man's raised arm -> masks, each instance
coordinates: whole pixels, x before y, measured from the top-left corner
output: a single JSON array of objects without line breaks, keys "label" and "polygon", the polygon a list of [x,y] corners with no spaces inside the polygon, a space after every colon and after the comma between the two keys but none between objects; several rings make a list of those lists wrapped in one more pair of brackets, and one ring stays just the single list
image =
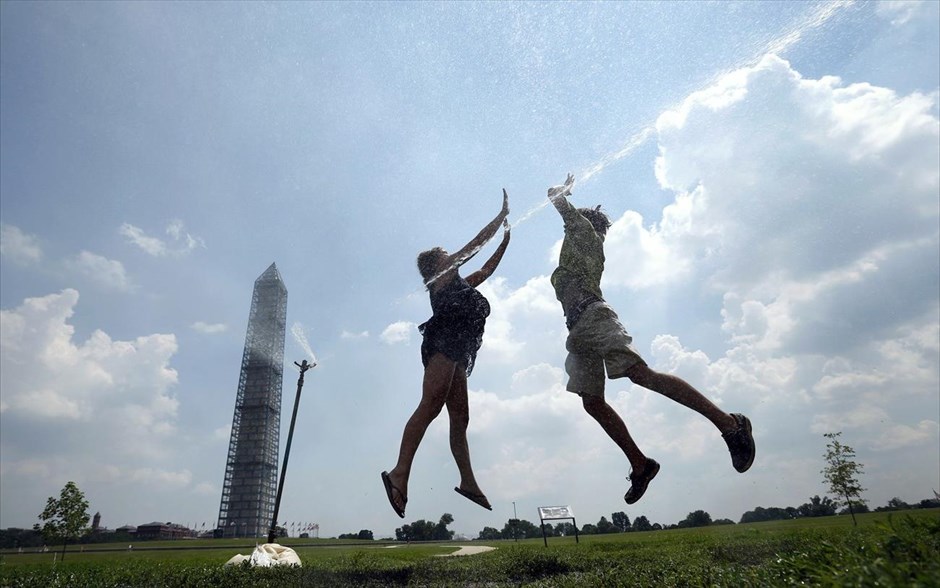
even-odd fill
[{"label": "man's raised arm", "polygon": [[575,182],[573,175],[569,173],[564,184],[562,185],[549,188],[547,196],[564,219],[570,212],[576,210],[567,199]]}]

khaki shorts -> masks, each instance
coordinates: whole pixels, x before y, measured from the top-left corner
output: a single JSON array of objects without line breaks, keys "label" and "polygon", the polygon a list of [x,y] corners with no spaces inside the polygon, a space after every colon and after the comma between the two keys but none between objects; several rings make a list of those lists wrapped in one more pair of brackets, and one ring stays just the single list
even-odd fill
[{"label": "khaki shorts", "polygon": [[605,366],[608,379],[625,377],[629,369],[635,365],[645,363],[632,344],[632,338],[626,331],[615,312],[603,301],[590,306],[581,314],[580,318],[570,331],[566,343],[568,354],[565,365],[569,378],[567,390],[581,395],[604,396],[605,378]]}]

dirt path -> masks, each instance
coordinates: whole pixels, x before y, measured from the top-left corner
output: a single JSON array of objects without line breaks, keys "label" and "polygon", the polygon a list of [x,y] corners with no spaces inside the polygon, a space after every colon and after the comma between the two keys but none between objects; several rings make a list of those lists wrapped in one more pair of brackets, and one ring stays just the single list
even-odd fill
[{"label": "dirt path", "polygon": [[438,555],[438,557],[464,556],[476,554],[494,550],[497,548],[486,546],[462,546],[454,552],[449,554]]}]

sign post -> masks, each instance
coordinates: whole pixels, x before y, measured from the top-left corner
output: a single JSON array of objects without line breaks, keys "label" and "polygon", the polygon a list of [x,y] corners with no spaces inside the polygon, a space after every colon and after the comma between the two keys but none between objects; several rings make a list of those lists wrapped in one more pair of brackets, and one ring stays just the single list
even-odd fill
[{"label": "sign post", "polygon": [[579,543],[579,538],[577,524],[572,510],[570,506],[550,506],[546,507],[538,507],[541,529],[545,546],[547,548],[547,536],[545,530],[545,520],[565,520],[569,519],[572,521],[575,533],[576,543]]}]

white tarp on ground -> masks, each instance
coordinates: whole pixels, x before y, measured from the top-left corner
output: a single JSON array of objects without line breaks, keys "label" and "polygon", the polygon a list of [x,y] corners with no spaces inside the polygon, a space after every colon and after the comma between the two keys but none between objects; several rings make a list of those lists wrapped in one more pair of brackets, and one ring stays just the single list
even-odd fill
[{"label": "white tarp on ground", "polygon": [[293,549],[274,543],[265,543],[257,546],[250,556],[239,554],[232,557],[225,565],[238,565],[245,561],[249,561],[251,566],[260,566],[265,567],[277,565],[292,565],[301,566],[301,562],[299,557]]}]

